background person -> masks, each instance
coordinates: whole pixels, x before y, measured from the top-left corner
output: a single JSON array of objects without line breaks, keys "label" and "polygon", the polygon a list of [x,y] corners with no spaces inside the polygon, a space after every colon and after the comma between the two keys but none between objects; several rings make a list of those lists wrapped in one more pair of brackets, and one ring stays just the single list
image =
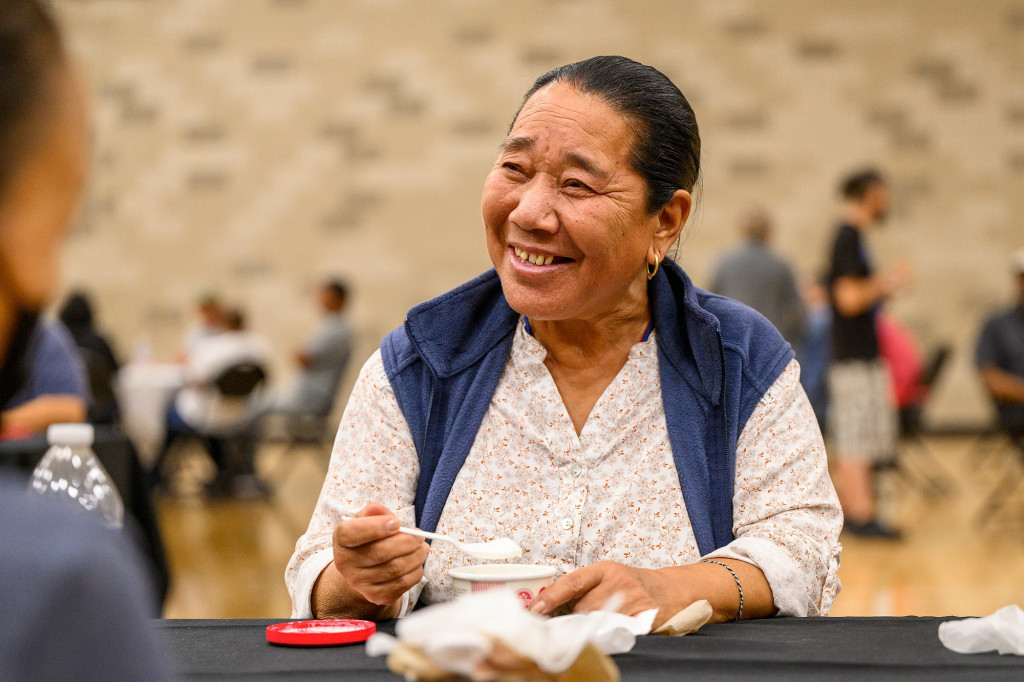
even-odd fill
[{"label": "background person", "polygon": [[831,361],[831,347],[832,313],[826,287],[818,281],[812,281],[804,287],[803,296],[806,311],[802,338],[797,350],[797,358],[801,367],[800,380],[820,426],[824,434],[827,423],[828,401],[827,378],[829,365]]},{"label": "background person", "polygon": [[975,361],[987,391],[994,401],[997,409],[1000,425],[1010,431],[1019,442],[1024,443],[1024,249],[1013,254],[1012,267],[1017,292],[1017,300],[1015,304],[990,316],[983,326],[977,342]]},{"label": "background person", "polygon": [[880,172],[870,169],[851,174],[841,185],[844,202],[844,220],[837,229],[830,257],[828,284],[833,317],[832,356],[828,379],[829,397],[829,432],[835,457],[836,486],[845,516],[845,529],[857,535],[894,539],[900,536],[898,531],[881,523],[876,517],[873,465],[893,458],[897,441],[897,415],[890,397],[890,377],[880,355],[876,324],[879,305],[909,284],[910,270],[904,263],[883,274],[877,274],[869,256],[866,233],[885,219],[889,202],[888,189]]},{"label": "background person", "polygon": [[749,305],[767,318],[798,353],[803,334],[805,311],[792,269],[788,263],[771,249],[773,225],[766,211],[759,209],[749,213],[743,220],[741,228],[745,243],[723,255],[717,265],[709,290]]},{"label": "background person", "polygon": [[226,311],[219,297],[211,293],[201,295],[196,304],[196,318],[186,329],[182,343],[182,348],[179,354],[179,360],[185,362],[197,343],[216,335],[225,330],[225,315]]},{"label": "background person", "polygon": [[196,436],[204,443],[217,468],[217,475],[207,487],[208,494],[216,495],[233,492],[236,475],[251,474],[251,462],[231,462],[232,446],[240,453],[247,453],[241,431],[248,419],[247,412],[251,405],[251,401],[222,396],[215,383],[218,377],[229,368],[245,363],[266,367],[269,356],[269,347],[264,338],[247,330],[243,313],[235,308],[223,311],[224,331],[201,339],[194,344],[186,362],[185,373],[186,385],[175,396],[168,410],[166,425],[166,436],[152,469],[152,482],[160,485],[164,462],[174,443],[183,436]]},{"label": "background person", "polygon": [[298,373],[290,389],[280,395],[272,396],[262,411],[287,414],[306,414],[320,416],[327,416],[333,407],[340,382],[351,358],[353,343],[352,325],[346,310],[348,299],[347,286],[339,279],[330,279],[321,284],[317,291],[317,303],[321,313],[320,325],[304,346],[295,353],[294,360],[298,368]]},{"label": "background person", "polygon": [[96,328],[93,307],[88,295],[83,291],[76,291],[69,294],[60,310],[59,317],[71,335],[82,359],[88,376],[91,399],[88,412],[88,422],[95,424],[116,424],[119,420],[120,411],[114,385],[120,364],[109,341]]},{"label": "background person", "polygon": [[400,522],[472,539],[513,537],[527,550],[523,561],[555,565],[565,573],[531,607],[545,614],[572,600],[581,612],[601,607],[616,592],[624,595],[624,613],[659,608],[655,626],[699,598],[712,602],[715,620],[827,613],[836,592],[841,515],[828,474],[821,436],[799,382],[791,348],[763,317],[737,302],[696,289],[679,267],[664,257],[686,222],[699,169],[700,141],[694,114],[682,93],[657,70],[621,57],[597,57],[546,73],[528,92],[484,186],[482,208],[488,252],[496,269],[414,310],[365,365],[348,403],[317,508],[285,572],[295,616],[389,618],[421,599],[427,604],[452,598],[446,570],[467,560],[458,551],[395,532]]}]

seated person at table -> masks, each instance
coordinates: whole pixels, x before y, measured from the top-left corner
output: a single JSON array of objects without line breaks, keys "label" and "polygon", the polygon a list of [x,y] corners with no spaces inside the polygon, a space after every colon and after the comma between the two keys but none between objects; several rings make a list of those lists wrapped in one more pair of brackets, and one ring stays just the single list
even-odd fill
[{"label": "seated person at table", "polygon": [[269,398],[258,410],[258,416],[269,414],[328,416],[333,406],[338,387],[351,356],[353,337],[351,324],[345,311],[347,304],[347,287],[341,281],[332,279],[323,283],[317,291],[317,302],[322,314],[321,324],[304,346],[295,353],[295,362],[299,370],[294,383],[289,390]]},{"label": "seated person at table", "polygon": [[185,369],[186,385],[173,398],[167,414],[165,441],[158,454],[152,470],[152,482],[159,485],[164,462],[173,444],[179,437],[188,435],[200,437],[217,467],[217,476],[208,488],[208,492],[218,494],[230,491],[236,474],[250,474],[249,463],[229,462],[229,448],[238,443],[239,430],[247,423],[248,400],[223,396],[215,384],[216,379],[227,369],[243,363],[265,366],[269,355],[268,345],[262,337],[246,330],[244,315],[239,310],[229,310],[224,315],[225,331],[196,342],[189,354]]},{"label": "seated person at table", "polygon": [[59,316],[61,321],[67,328],[77,347],[87,372],[92,401],[89,407],[88,422],[95,424],[113,424],[119,421],[119,407],[114,389],[114,384],[120,365],[110,344],[95,327],[93,308],[88,296],[84,292],[78,291],[69,295],[61,308]]},{"label": "seated person at table", "polygon": [[28,434],[44,431],[53,423],[73,423],[85,421],[90,401],[90,395],[86,370],[72,338],[67,329],[58,321],[47,321],[36,325],[28,349],[29,370],[27,383],[2,406],[2,422],[6,431]]},{"label": "seated person at table", "polygon": [[395,532],[402,523],[472,541],[511,537],[526,550],[521,562],[554,565],[564,573],[531,607],[542,615],[571,603],[577,611],[597,610],[617,594],[627,615],[656,607],[655,628],[696,600],[709,600],[716,621],[783,615],[826,615],[836,594],[841,513],[828,473],[820,431],[802,388],[791,348],[765,318],[742,304],[699,290],[667,255],[692,210],[691,192],[698,178],[700,141],[693,111],[680,91],[659,71],[621,57],[597,57],[548,72],[529,89],[483,187],[482,212],[492,270],[440,297],[414,308],[363,367],[344,414],[320,500],[285,572],[295,616],[391,618],[418,602],[433,603],[453,598],[448,569],[472,561],[453,548]]},{"label": "seated person at table", "polygon": [[976,362],[987,390],[995,402],[1001,426],[1009,431],[1019,442],[1024,443],[1024,250],[1014,253],[1012,265],[1017,297],[1014,305],[990,317],[983,327],[977,343]]}]

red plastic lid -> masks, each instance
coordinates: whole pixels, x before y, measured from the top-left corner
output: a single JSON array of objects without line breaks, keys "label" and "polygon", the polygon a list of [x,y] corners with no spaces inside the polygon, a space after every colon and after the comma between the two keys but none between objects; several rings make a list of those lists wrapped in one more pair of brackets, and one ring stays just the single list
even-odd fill
[{"label": "red plastic lid", "polygon": [[266,638],[269,643],[296,646],[327,646],[363,642],[376,632],[376,624],[370,621],[346,619],[318,620],[294,621],[274,624],[267,627]]}]

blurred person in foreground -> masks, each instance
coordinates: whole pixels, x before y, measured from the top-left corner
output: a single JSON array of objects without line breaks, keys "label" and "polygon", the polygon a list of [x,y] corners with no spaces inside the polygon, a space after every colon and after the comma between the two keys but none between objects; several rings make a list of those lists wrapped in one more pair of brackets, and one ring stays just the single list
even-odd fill
[{"label": "blurred person in foreground", "polygon": [[765,211],[760,209],[750,212],[743,220],[742,229],[745,243],[737,248],[724,254],[717,264],[710,291],[745,303],[766,317],[792,346],[799,356],[799,345],[802,339],[805,311],[792,269],[786,261],[771,249],[773,226],[770,218]]},{"label": "blurred person in foreground", "polygon": [[53,423],[77,423],[86,421],[91,400],[90,389],[85,365],[70,333],[59,320],[38,321],[32,334],[26,357],[28,368],[26,380],[18,392],[3,405],[0,414],[6,433],[21,432],[28,435],[44,431]]},{"label": "blurred person in foreground", "polygon": [[869,254],[867,232],[884,221],[889,203],[888,187],[878,170],[869,169],[852,174],[842,182],[841,191],[844,202],[843,220],[836,231],[829,263],[828,286],[833,318],[831,363],[828,376],[829,403],[828,426],[835,462],[836,485],[845,518],[844,529],[856,535],[897,540],[899,532],[876,519],[874,465],[893,459],[897,445],[898,421],[895,406],[890,396],[890,376],[880,355],[876,318],[881,305],[908,285],[910,278],[909,266],[902,263],[884,273],[877,273]]},{"label": "blurred person in foreground", "polygon": [[[148,617],[156,614],[155,601],[142,574],[142,561],[126,538],[103,528],[97,519],[25,492],[25,480],[0,478],[0,679],[32,680],[59,679],[167,680],[169,666]],[[82,190],[87,165],[89,133],[82,81],[65,54],[57,27],[39,0],[4,0],[0,5],[0,175],[0,404],[16,394],[27,377],[26,352],[40,313],[53,292],[57,276],[58,250]]]},{"label": "blurred person in foreground", "polygon": [[88,295],[83,291],[75,291],[68,295],[60,310],[59,318],[69,331],[80,354],[88,376],[91,399],[87,420],[94,424],[116,424],[119,420],[120,411],[114,387],[120,364],[110,343],[96,328],[93,306]]},{"label": "blurred person in foreground", "polygon": [[595,610],[618,594],[627,615],[657,608],[656,627],[696,600],[708,599],[716,621],[783,615],[824,615],[836,596],[841,514],[828,473],[821,435],[802,389],[790,346],[762,316],[740,303],[699,290],[667,255],[689,216],[699,169],[700,140],[694,113],[679,89],[659,71],[622,57],[599,57],[558,68],[539,78],[526,95],[483,187],[482,210],[488,252],[495,269],[438,298],[414,308],[364,366],[345,410],[323,489],[306,534],[301,537],[285,573],[295,616],[387,618],[405,613],[418,601],[433,603],[453,598],[447,570],[471,560],[457,550],[396,532],[401,523],[472,540],[511,537],[526,549],[522,562],[553,565],[564,573],[531,606],[541,615],[570,604],[578,611]]},{"label": "blurred person in foreground", "polygon": [[986,389],[996,405],[1000,425],[1010,433],[1018,443],[1024,445],[1024,249],[1013,254],[1012,267],[1017,299],[1014,305],[991,316],[983,326],[977,342],[975,361]]},{"label": "blurred person in foreground", "polygon": [[[236,476],[252,474],[249,463],[237,461],[239,455],[244,455],[245,448],[240,432],[248,421],[248,409],[252,406],[248,400],[222,395],[216,384],[218,377],[227,370],[244,363],[266,368],[269,356],[269,346],[263,337],[246,329],[245,316],[240,309],[226,309],[223,313],[224,330],[217,334],[200,339],[193,346],[186,363],[184,375],[186,385],[174,395],[166,416],[165,439],[153,465],[151,481],[155,486],[161,483],[163,465],[175,442],[183,436],[196,436],[202,441],[215,464],[217,473],[206,489],[208,494],[215,496],[233,493]],[[236,461],[231,460],[232,453],[236,456]]]}]

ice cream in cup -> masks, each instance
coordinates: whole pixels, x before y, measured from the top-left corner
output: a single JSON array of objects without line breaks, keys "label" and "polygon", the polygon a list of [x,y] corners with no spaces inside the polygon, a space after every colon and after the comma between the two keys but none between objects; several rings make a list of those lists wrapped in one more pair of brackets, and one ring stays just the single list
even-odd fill
[{"label": "ice cream in cup", "polygon": [[490,590],[501,589],[511,591],[523,602],[524,608],[530,608],[534,600],[542,590],[553,583],[557,569],[552,566],[516,564],[481,564],[450,569],[447,574],[452,578],[454,594],[456,598],[470,594]]}]

